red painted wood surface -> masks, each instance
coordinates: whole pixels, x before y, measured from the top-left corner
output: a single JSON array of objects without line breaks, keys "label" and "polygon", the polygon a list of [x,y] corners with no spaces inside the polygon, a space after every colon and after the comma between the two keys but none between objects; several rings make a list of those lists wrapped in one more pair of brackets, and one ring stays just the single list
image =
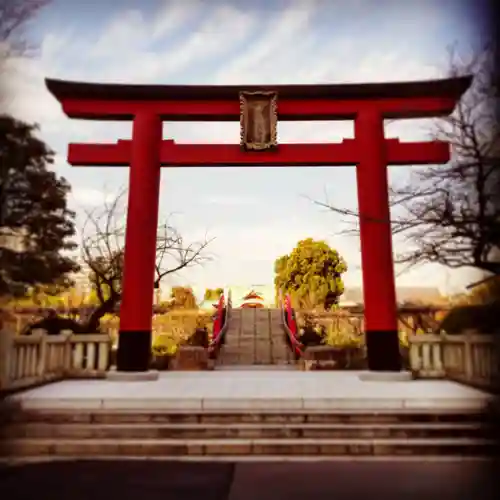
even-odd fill
[{"label": "red painted wood surface", "polygon": [[[153,112],[159,114],[162,119],[168,121],[236,121],[240,119],[240,104],[238,99],[214,101],[215,100],[181,101],[150,100],[132,101],[63,98],[61,101],[63,110],[69,117],[99,120],[131,120],[138,112]],[[302,99],[292,100],[278,99],[278,119],[282,121],[291,120],[352,120],[360,110],[371,108],[377,110],[386,118],[422,118],[449,114],[455,107],[456,97],[418,97],[416,98],[384,98],[369,100]]]},{"label": "red painted wood surface", "polygon": [[302,356],[302,345],[299,340],[298,335],[298,329],[296,320],[293,315],[293,310],[291,302],[291,298],[289,294],[287,294],[284,300],[285,314],[286,316],[288,329],[290,330],[292,336],[291,341],[292,347],[295,353]]},{"label": "red painted wood surface", "polygon": [[133,144],[130,148],[131,167],[130,169],[127,220],[125,237],[124,268],[120,314],[120,331],[152,331],[152,314],[154,299],[154,286],[160,178],[159,157],[159,149],[162,131],[162,122],[155,114],[143,114],[136,117],[133,124]]},{"label": "red painted wood surface", "polygon": [[[273,151],[245,152],[239,145],[223,144],[177,144],[173,141],[165,140],[161,142],[160,162],[164,167],[238,166],[345,166],[358,164],[363,156],[359,142],[354,139],[346,139],[342,142],[330,144],[281,144]],[[410,165],[446,163],[449,159],[449,144],[440,141],[426,142],[401,142],[397,139],[385,139],[387,163],[391,165]],[[131,141],[119,141],[114,144],[69,144],[68,161],[73,166],[128,166],[130,162]]]},{"label": "red painted wood surface", "polygon": [[384,139],[383,120],[377,112],[365,111],[359,115],[355,122],[355,133],[359,143],[360,162],[356,169],[358,196],[360,239],[361,244],[363,289],[365,308],[365,330],[386,330],[397,331],[397,313],[392,245],[392,227],[390,223],[386,150],[383,145]]},{"label": "red painted wood surface", "polygon": [[223,310],[225,306],[225,298],[223,293],[219,299],[217,306],[217,310],[213,325],[212,344],[216,343],[219,337],[221,330],[223,326],[222,322],[222,318]]}]

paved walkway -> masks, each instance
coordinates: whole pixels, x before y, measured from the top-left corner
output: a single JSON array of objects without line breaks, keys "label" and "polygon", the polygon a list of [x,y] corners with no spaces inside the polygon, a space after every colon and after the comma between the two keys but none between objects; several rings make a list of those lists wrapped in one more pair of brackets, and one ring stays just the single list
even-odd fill
[{"label": "paved walkway", "polygon": [[290,350],[286,344],[281,319],[281,311],[277,309],[232,309],[228,330],[226,334],[226,341],[217,365],[225,367],[231,366],[278,365],[286,365],[295,363]]},{"label": "paved walkway", "polygon": [[250,463],[242,464],[220,463],[195,463],[140,461],[128,462],[112,461],[90,462],[53,462],[18,466],[0,469],[0,497],[10,500],[108,500],[113,497],[122,500],[188,500],[294,500],[321,499],[350,500],[357,498],[376,498],[406,500],[444,500],[475,499],[488,500],[496,498],[490,469],[486,463],[466,461],[448,462],[378,462]]},{"label": "paved walkway", "polygon": [[272,371],[268,370],[250,371],[236,371],[188,372],[161,372],[159,380],[140,382],[122,382],[106,380],[67,380],[28,390],[11,396],[13,400],[21,401],[23,407],[42,408],[128,409],[137,408],[160,410],[256,410],[269,410],[284,411],[291,410],[330,411],[434,409],[481,409],[491,397],[481,391],[446,380],[424,380],[393,382],[364,381],[359,378],[362,372],[348,371]]}]

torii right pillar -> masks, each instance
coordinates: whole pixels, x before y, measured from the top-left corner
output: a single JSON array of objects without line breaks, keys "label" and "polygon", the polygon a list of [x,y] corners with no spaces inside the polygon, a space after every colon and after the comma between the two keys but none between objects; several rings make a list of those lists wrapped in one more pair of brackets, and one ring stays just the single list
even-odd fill
[{"label": "torii right pillar", "polygon": [[369,371],[399,372],[402,367],[399,346],[395,284],[388,189],[387,156],[383,117],[377,109],[366,109],[358,113],[355,122],[355,139],[359,148],[358,152],[360,160],[356,169],[359,215],[364,302],[364,315],[368,365]]}]

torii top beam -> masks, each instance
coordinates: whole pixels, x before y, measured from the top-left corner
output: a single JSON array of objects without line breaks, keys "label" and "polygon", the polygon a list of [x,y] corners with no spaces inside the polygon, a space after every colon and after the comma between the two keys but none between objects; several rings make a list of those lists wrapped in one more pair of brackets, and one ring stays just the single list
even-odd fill
[{"label": "torii top beam", "polygon": [[174,85],[142,85],[86,83],[46,79],[47,88],[61,104],[68,117],[95,120],[132,120],[138,111],[154,110],[165,121],[231,121],[240,119],[239,91],[276,91],[279,99],[278,120],[346,120],[355,118],[360,109],[371,107],[378,110],[384,118],[391,119],[435,117],[446,115],[452,112],[457,102],[470,85],[472,76],[436,80],[392,83],[250,86]]}]

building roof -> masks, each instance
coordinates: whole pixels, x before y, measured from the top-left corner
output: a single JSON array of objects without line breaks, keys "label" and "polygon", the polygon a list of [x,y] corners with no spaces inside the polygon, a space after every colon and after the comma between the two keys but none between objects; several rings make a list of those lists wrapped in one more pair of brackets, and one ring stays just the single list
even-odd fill
[{"label": "building roof", "polygon": [[242,300],[246,301],[254,299],[262,301],[263,299],[262,295],[258,293],[253,290],[252,290],[242,298],[244,299]]},{"label": "building roof", "polygon": [[[434,303],[444,300],[438,288],[432,287],[400,287],[396,287],[396,293],[398,304],[411,302],[418,303]],[[340,299],[340,303],[354,303],[361,304],[364,302],[363,295],[363,291],[361,287],[347,287]]]},{"label": "building roof", "polygon": [[359,99],[439,97],[454,97],[458,99],[468,88],[472,79],[471,75],[462,77],[436,80],[380,83],[318,84],[262,85],[172,85],[118,84],[104,83],[90,83],[49,79],[45,79],[47,88],[58,100],[65,99],[139,100],[172,100],[176,101],[187,100],[239,100],[239,92],[244,91],[274,91],[278,93],[279,98],[296,100],[318,99],[341,100],[350,99],[354,100]]},{"label": "building roof", "polygon": [[500,283],[500,276],[496,275],[490,275],[480,280],[466,286],[466,290],[471,290],[479,286],[486,284],[491,283],[495,281],[499,281]]}]

